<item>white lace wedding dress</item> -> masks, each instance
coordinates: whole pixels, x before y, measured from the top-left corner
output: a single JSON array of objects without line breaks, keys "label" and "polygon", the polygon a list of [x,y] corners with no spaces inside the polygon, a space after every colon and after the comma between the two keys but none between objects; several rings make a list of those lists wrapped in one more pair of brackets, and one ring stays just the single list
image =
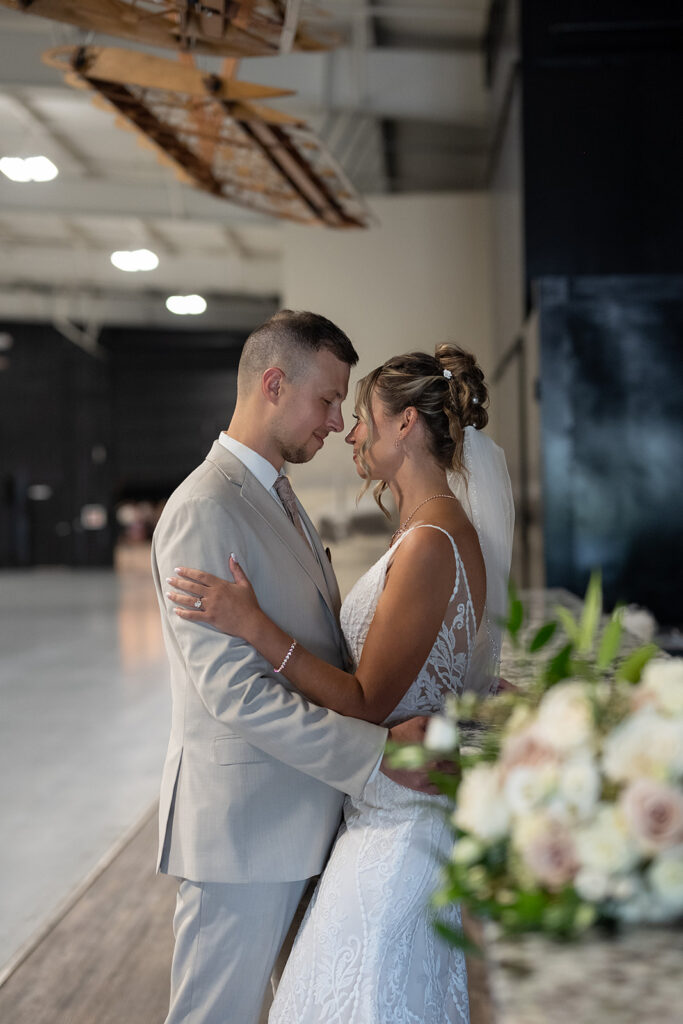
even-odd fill
[{"label": "white lace wedding dress", "polygon": [[[269,1017],[269,1024],[469,1024],[466,970],[463,953],[446,945],[434,932],[427,901],[438,884],[439,859],[448,856],[453,842],[444,811],[444,799],[416,793],[394,783],[379,771],[358,800],[346,799],[344,821],[287,963]],[[385,724],[390,725],[414,716],[439,712],[447,693],[461,691],[475,638],[476,624],[467,578],[456,546],[449,534],[455,557],[455,584],[441,629],[425,665]],[[397,548],[394,544],[355,585],[342,606],[341,623],[352,658],[357,665],[385,581],[388,563]],[[459,910],[451,907],[447,921],[453,926],[460,926]]]}]

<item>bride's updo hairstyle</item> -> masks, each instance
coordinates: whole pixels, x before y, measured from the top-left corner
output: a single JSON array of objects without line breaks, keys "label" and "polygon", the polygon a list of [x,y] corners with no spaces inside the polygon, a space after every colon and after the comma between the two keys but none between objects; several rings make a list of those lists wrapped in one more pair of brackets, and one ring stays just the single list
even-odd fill
[{"label": "bride's updo hairstyle", "polygon": [[[367,427],[367,439],[360,445],[359,460],[364,471],[369,476],[368,466],[364,456],[374,440],[371,411],[372,394],[376,394],[390,416],[398,415],[408,407],[416,407],[425,429],[425,438],[430,452],[444,469],[463,473],[464,428],[471,425],[480,430],[488,423],[488,392],[482,371],[473,355],[456,346],[441,343],[436,349],[434,355],[418,352],[393,357],[360,380],[356,392],[357,414]],[[375,500],[385,514],[389,515],[380,498],[387,486],[386,481],[380,481],[374,489]],[[369,487],[369,480],[361,492]]]}]

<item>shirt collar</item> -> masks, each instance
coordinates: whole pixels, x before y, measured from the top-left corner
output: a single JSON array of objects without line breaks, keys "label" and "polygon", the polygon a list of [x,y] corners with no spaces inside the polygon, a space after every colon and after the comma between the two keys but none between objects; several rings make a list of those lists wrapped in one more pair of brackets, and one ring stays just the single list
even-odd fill
[{"label": "shirt collar", "polygon": [[271,490],[279,474],[273,465],[266,459],[252,449],[233,438],[225,432],[221,432],[218,439],[219,443],[237,457],[256,478],[267,491]]}]

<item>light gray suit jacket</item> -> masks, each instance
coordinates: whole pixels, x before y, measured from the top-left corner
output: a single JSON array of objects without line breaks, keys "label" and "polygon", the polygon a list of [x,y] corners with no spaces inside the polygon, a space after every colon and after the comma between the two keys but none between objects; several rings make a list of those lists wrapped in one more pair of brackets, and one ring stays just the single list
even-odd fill
[{"label": "light gray suit jacket", "polygon": [[263,610],[300,643],[323,660],[342,666],[346,650],[338,624],[339,594],[335,578],[314,527],[300,509],[315,547],[315,555],[275,500],[236,457],[216,441],[206,459],[171,495],[154,533],[152,563],[171,673],[172,725],[161,790],[158,870],[194,881],[221,882],[292,881],[320,872],[338,826],[343,794],[360,795],[384,745],[387,730],[310,704],[248,644],[206,625],[181,620],[166,597],[166,579],[178,565],[193,566],[229,578],[229,553],[234,552],[251,582]]}]

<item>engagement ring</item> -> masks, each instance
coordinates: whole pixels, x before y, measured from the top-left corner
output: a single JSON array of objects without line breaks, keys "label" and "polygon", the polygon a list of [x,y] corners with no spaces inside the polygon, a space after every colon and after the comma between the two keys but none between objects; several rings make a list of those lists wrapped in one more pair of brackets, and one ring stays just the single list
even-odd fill
[{"label": "engagement ring", "polygon": [[194,607],[199,610],[203,609],[202,608],[202,600],[199,596],[194,603]]}]

